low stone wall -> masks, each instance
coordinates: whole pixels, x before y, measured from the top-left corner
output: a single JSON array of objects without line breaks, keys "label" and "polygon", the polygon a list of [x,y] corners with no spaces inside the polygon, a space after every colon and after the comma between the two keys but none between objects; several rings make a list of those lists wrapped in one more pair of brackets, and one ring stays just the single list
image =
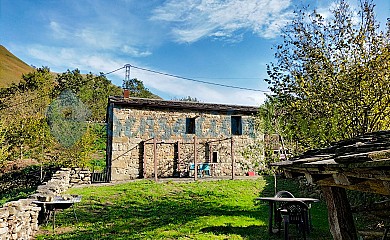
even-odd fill
[{"label": "low stone wall", "polygon": [[41,208],[32,203],[33,200],[29,199],[21,199],[21,200],[9,202],[5,204],[0,210],[0,240],[17,239],[19,240],[24,239],[32,239],[38,230],[38,215]]},{"label": "low stone wall", "polygon": [[91,171],[87,169],[75,168],[70,171],[70,178],[69,182],[70,186],[77,185],[91,184]]},{"label": "low stone wall", "polygon": [[62,168],[54,174],[50,180],[42,185],[39,186],[35,194],[31,195],[29,199],[23,199],[6,203],[0,209],[0,240],[22,240],[33,239],[39,228],[38,225],[38,218],[41,208],[32,202],[39,197],[54,196],[58,195],[74,185],[87,184],[91,184],[91,174],[89,170],[79,169],[80,168],[74,169]]},{"label": "low stone wall", "polygon": [[91,184],[91,174],[90,170],[83,169],[79,168],[72,169],[66,168],[62,168],[56,172],[48,182],[42,185],[38,186],[36,193],[31,196],[35,198],[38,196],[48,196],[57,195],[65,191],[69,188],[75,185]]}]

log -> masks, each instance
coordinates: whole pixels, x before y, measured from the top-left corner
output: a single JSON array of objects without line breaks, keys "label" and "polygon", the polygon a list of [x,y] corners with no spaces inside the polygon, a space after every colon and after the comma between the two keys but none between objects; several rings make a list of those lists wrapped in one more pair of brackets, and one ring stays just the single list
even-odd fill
[{"label": "log", "polygon": [[328,218],[330,229],[333,239],[338,240],[357,240],[358,238],[356,228],[354,223],[350,205],[347,198],[346,192],[344,188],[336,187],[327,187],[323,186],[322,191],[327,204],[328,210]]}]

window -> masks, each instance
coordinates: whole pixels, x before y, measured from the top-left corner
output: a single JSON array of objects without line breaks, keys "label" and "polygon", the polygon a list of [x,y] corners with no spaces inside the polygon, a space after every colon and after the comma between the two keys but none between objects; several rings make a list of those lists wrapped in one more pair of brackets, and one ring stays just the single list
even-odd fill
[{"label": "window", "polygon": [[241,116],[231,116],[231,131],[232,135],[242,135],[242,120]]},{"label": "window", "polygon": [[189,134],[195,134],[195,118],[186,118],[186,133]]},{"label": "window", "polygon": [[216,151],[215,150],[212,154],[212,161],[213,163],[217,163],[218,161],[218,152]]}]

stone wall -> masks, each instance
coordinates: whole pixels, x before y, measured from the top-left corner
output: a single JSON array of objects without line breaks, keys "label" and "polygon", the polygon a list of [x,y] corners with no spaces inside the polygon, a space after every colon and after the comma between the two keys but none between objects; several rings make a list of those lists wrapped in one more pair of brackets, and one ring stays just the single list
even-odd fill
[{"label": "stone wall", "polygon": [[22,240],[33,239],[38,230],[38,218],[41,208],[32,202],[39,197],[54,196],[58,195],[65,191],[70,187],[77,184],[90,184],[91,180],[90,176],[91,174],[89,170],[77,169],[72,169],[62,168],[54,174],[50,180],[42,185],[39,186],[35,194],[31,195],[29,199],[23,199],[6,203],[0,208],[0,240]]},{"label": "stone wall", "polygon": [[83,169],[79,168],[72,169],[66,168],[62,168],[56,172],[48,182],[38,186],[36,193],[30,197],[36,198],[39,196],[54,196],[59,194],[65,191],[74,185],[91,184],[91,174],[90,170]]},{"label": "stone wall", "polygon": [[36,206],[32,203],[33,199],[21,199],[21,200],[9,202],[5,204],[0,210],[0,240],[12,239],[23,240],[32,239],[38,230],[38,215],[41,208]]},{"label": "stone wall", "polygon": [[[165,177],[186,176],[189,164],[194,163],[194,135],[197,139],[197,162],[213,162],[212,153],[217,151],[218,159],[213,165],[212,175],[217,176],[223,176],[230,175],[232,171],[231,142],[231,136],[234,142],[233,149],[236,175],[243,175],[254,167],[254,163],[261,160],[262,156],[257,159],[245,159],[242,153],[248,146],[255,144],[259,136],[255,130],[255,116],[241,115],[242,129],[242,135],[231,135],[231,119],[235,112],[225,113],[206,111],[173,110],[159,109],[131,109],[121,106],[116,106],[113,110],[113,117],[112,138],[111,181],[119,181],[145,177],[146,178],[154,176],[154,147],[152,138],[156,138],[157,144],[156,155],[158,163],[158,177]],[[195,118],[195,134],[186,133],[186,118]]]}]

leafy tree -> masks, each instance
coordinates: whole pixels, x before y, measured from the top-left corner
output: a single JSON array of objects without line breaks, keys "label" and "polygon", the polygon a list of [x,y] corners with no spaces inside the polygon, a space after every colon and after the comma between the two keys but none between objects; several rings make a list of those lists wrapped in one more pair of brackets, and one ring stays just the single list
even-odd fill
[{"label": "leafy tree", "polygon": [[332,17],[324,18],[315,10],[309,14],[307,9],[296,11],[296,17],[293,21],[283,32],[283,43],[277,46],[275,56],[278,62],[268,65],[268,71],[270,88],[274,93],[273,98],[277,99],[277,106],[284,124],[283,128],[288,129],[289,133],[305,147],[319,147],[333,141],[352,137],[368,132],[386,129],[390,128],[390,83],[389,79],[390,47],[390,26],[385,32],[381,31],[375,18],[374,5],[371,0],[361,1],[360,11],[357,17],[345,0],[340,0],[332,11]]},{"label": "leafy tree", "polygon": [[52,102],[49,106],[47,110],[47,120],[50,127],[50,131],[53,136],[62,146],[67,147],[71,147],[83,136],[86,131],[87,127],[87,119],[89,118],[90,112],[86,105],[70,90],[66,90],[61,93],[59,97]]},{"label": "leafy tree", "polygon": [[68,69],[65,73],[59,74],[56,79],[57,83],[58,83],[54,89],[58,96],[62,91],[66,90],[70,90],[75,93],[77,94],[80,90],[83,85],[87,83],[86,82],[81,73],[79,69],[74,69],[76,70],[71,71]]},{"label": "leafy tree", "polygon": [[186,96],[188,97],[178,98],[174,98],[171,100],[178,101],[183,101],[196,102],[200,102],[196,97]]},{"label": "leafy tree", "polygon": [[47,125],[45,119],[45,110],[50,101],[50,93],[54,83],[53,76],[50,72],[49,68],[43,67],[22,76],[21,82],[0,90],[3,94],[1,100],[3,107],[0,111],[1,113],[1,119],[8,130],[3,136],[8,145],[7,150],[8,159],[13,159],[18,158],[22,159],[26,157],[31,158],[35,158],[41,160],[45,158],[42,152],[44,143],[49,143],[50,136],[44,126]]},{"label": "leafy tree", "polygon": [[138,78],[133,78],[135,79],[125,80],[123,81],[122,88],[124,89],[128,89],[130,92],[130,96],[134,97],[145,98],[154,98],[158,97],[149,91],[144,85],[142,81],[137,79]]},{"label": "leafy tree", "polygon": [[58,158],[58,163],[65,166],[76,167],[83,167],[87,166],[88,162],[92,160],[92,155],[96,152],[93,143],[97,140],[97,136],[91,129],[90,125],[87,125],[86,131],[78,141],[74,144],[68,147],[66,146],[58,146],[58,149],[61,154]]},{"label": "leafy tree", "polygon": [[110,96],[123,94],[121,88],[114,85],[107,78],[103,73],[97,76],[90,73],[85,76],[85,82],[88,84],[81,86],[79,93],[78,91],[78,96],[83,103],[87,105],[87,106],[91,112],[91,116],[90,119],[95,122],[104,122],[106,115],[106,110],[108,98]]},{"label": "leafy tree", "polygon": [[89,120],[102,122],[105,120],[107,101],[108,97],[112,95],[121,95],[122,92],[120,88],[112,84],[102,72],[97,76],[91,73],[85,75],[81,74],[79,70],[76,69],[72,71],[68,70],[65,73],[58,75],[57,80],[58,84],[54,90],[54,96],[58,96],[64,91],[71,91],[76,94],[79,99],[85,104],[92,113]]},{"label": "leafy tree", "polygon": [[5,127],[1,121],[0,119],[0,167],[2,167],[2,166],[5,162],[8,157],[9,154],[8,149],[9,148],[8,144],[6,140],[6,131]]}]

